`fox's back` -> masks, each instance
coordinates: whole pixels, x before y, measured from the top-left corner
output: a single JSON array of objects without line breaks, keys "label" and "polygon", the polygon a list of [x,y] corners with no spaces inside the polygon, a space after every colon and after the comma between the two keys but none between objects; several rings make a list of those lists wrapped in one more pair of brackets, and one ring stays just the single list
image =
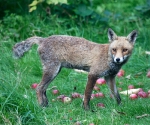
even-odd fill
[{"label": "fox's back", "polygon": [[[98,60],[106,61],[108,57],[108,44],[98,44],[90,41],[83,38],[70,36],[62,35],[54,35],[45,39],[39,47],[39,51],[46,51],[43,53],[47,53],[50,58],[55,55],[61,62],[69,62],[70,64],[79,65],[91,65],[94,61],[92,60]],[[44,46],[44,50],[43,48]]]}]

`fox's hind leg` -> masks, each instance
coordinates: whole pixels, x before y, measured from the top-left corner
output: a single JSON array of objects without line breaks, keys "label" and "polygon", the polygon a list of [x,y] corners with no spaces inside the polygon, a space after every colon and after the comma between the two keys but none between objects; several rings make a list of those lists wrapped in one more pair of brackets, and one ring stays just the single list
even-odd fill
[{"label": "fox's hind leg", "polygon": [[36,90],[36,92],[39,104],[42,106],[47,106],[48,104],[48,100],[46,94],[46,90],[48,87],[48,86],[53,80],[57,75],[59,73],[61,66],[60,62],[56,61],[52,60],[54,61],[49,62],[48,61],[46,65],[44,65],[44,71],[42,79]]}]

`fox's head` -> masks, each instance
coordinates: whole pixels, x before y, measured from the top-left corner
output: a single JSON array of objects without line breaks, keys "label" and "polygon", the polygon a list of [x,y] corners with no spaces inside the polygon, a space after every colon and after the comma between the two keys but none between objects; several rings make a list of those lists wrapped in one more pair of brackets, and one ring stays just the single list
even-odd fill
[{"label": "fox's head", "polygon": [[132,31],[127,37],[117,36],[113,30],[109,28],[108,31],[108,36],[110,44],[109,50],[113,59],[114,62],[118,64],[120,64],[127,61],[131,54],[133,49],[133,47],[137,37],[137,31],[135,30]]}]

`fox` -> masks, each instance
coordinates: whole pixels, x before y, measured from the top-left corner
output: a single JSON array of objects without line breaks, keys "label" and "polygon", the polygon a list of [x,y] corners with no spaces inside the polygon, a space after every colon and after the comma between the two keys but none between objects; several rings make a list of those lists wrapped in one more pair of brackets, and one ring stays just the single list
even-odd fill
[{"label": "fox", "polygon": [[29,38],[24,41],[17,43],[13,46],[13,53],[15,57],[19,58],[23,56],[25,52],[29,51],[34,43],[38,45],[38,51],[41,61],[43,69],[43,72],[41,81],[38,85],[36,89],[36,93],[38,102],[40,106],[45,107],[49,105],[47,97],[46,92],[49,85],[54,79],[58,75],[62,68],[66,68],[77,69],[82,70],[88,72],[87,78],[88,77],[83,98],[83,107],[86,111],[90,109],[90,101],[92,92],[98,78],[103,77],[105,79],[111,94],[116,101],[118,105],[121,103],[121,98],[116,86],[115,79],[117,74],[121,68],[128,60],[132,53],[136,39],[138,34],[137,30],[134,30],[126,36],[117,36],[115,32],[110,28],[109,28],[107,32],[109,42],[105,44],[101,44],[88,40],[84,38],[80,37],[65,35],[53,35],[45,38],[41,37],[35,36]]}]

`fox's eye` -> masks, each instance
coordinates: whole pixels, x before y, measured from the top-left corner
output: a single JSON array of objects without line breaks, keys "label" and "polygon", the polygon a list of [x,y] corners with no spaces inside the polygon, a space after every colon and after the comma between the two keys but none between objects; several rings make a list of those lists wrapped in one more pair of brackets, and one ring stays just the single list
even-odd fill
[{"label": "fox's eye", "polygon": [[127,49],[123,49],[123,52],[127,52],[129,50]]},{"label": "fox's eye", "polygon": [[114,52],[116,52],[116,49],[114,48],[111,50]]}]

